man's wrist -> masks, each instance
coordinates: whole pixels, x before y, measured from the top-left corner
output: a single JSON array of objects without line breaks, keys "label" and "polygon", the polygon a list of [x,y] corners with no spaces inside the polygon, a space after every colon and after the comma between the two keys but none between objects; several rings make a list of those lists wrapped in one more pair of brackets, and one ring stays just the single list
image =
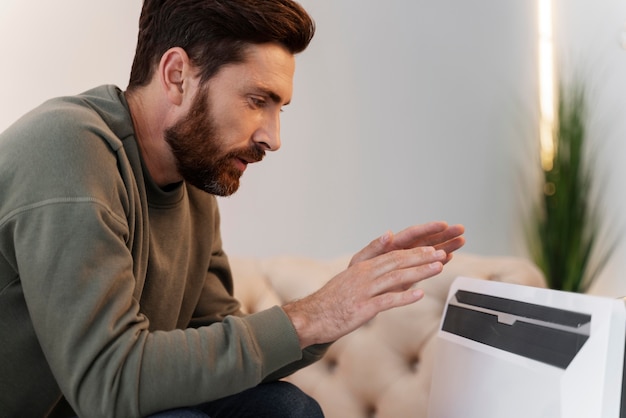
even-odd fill
[{"label": "man's wrist", "polygon": [[290,320],[295,330],[299,340],[301,348],[305,348],[315,343],[316,342],[307,337],[310,333],[309,329],[310,318],[302,308],[302,304],[299,300],[285,304],[282,308]]}]

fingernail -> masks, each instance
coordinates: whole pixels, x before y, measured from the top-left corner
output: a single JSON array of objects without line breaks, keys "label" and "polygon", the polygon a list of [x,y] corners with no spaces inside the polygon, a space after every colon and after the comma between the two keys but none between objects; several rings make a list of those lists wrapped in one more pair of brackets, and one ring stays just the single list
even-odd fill
[{"label": "fingernail", "polygon": [[429,264],[429,268],[431,268],[433,270],[438,270],[440,268],[441,264],[440,262],[433,262]]},{"label": "fingernail", "polygon": [[390,241],[392,234],[391,230],[386,232],[380,237],[379,240],[382,244],[385,244]]},{"label": "fingernail", "polygon": [[438,258],[445,258],[447,255],[445,251],[443,250],[438,250],[433,254]]}]

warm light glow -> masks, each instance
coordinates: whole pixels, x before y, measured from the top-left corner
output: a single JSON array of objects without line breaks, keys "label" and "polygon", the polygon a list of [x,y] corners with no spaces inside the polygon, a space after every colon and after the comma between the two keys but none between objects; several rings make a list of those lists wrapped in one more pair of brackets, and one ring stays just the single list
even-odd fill
[{"label": "warm light glow", "polygon": [[539,45],[539,86],[541,118],[540,125],[540,147],[542,168],[546,171],[552,170],[556,147],[554,137],[555,115],[555,109],[554,56],[553,33],[552,0],[538,0]]}]

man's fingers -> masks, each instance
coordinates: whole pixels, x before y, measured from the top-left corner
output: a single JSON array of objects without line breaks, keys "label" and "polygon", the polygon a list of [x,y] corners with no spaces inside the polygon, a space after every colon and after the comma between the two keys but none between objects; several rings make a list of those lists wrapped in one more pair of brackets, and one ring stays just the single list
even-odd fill
[{"label": "man's fingers", "polygon": [[461,248],[465,243],[465,239],[462,235],[450,240],[434,246],[436,249],[445,251],[449,255],[455,251]]},{"label": "man's fingers", "polygon": [[413,248],[417,246],[431,246],[440,244],[463,233],[463,227],[456,225],[450,228],[447,223],[442,221],[437,221],[419,225],[415,225],[405,229],[394,235],[390,230],[378,238],[372,241],[352,258],[350,265],[369,259],[376,257],[394,250]]},{"label": "man's fingers", "polygon": [[393,245],[396,249],[409,248],[420,245],[422,246],[429,245],[440,243],[436,237],[449,235],[454,236],[454,230],[452,234],[445,234],[450,228],[446,222],[440,221],[436,221],[420,225],[415,225],[407,228],[399,232],[393,236]]},{"label": "man's fingers", "polygon": [[372,241],[364,248],[353,256],[350,262],[350,266],[351,265],[370,259],[382,254],[387,253],[390,249],[391,242],[393,241],[393,234],[391,231],[387,231],[387,232],[378,238]]},{"label": "man's fingers", "polygon": [[377,311],[380,312],[391,309],[407,305],[418,301],[424,297],[424,291],[416,288],[412,288],[401,292],[391,292],[380,295],[371,300],[376,307]]},{"label": "man's fingers", "polygon": [[[432,246],[436,246],[461,236],[464,232],[464,227],[461,225],[452,225],[438,232],[427,235],[417,236],[411,241],[408,237],[406,242],[401,242],[405,249],[416,246],[422,246],[427,245]],[[394,241],[398,242],[397,236],[401,234],[397,234]]]},{"label": "man's fingers", "polygon": [[352,266],[358,276],[371,278],[371,290],[367,295],[372,296],[391,289],[405,288],[419,281],[437,274],[447,261],[449,256],[445,251],[436,249],[432,247],[417,247],[405,250],[394,250]]},{"label": "man's fingers", "polygon": [[394,234],[390,230],[371,242],[363,249],[354,255],[350,263],[351,266],[355,264],[366,260],[373,259],[381,255],[397,250],[431,246],[443,250],[449,254],[464,246],[465,240],[462,236],[464,229],[463,225],[455,225],[449,226],[446,222],[438,221],[419,225],[412,226]]},{"label": "man's fingers", "polygon": [[372,297],[386,293],[396,293],[400,291],[405,291],[415,284],[438,274],[443,270],[443,266],[448,256],[441,250],[437,255],[436,260],[428,261],[418,265],[413,265],[407,268],[393,269],[386,273],[379,276],[373,281],[369,295]]},{"label": "man's fingers", "polygon": [[418,246],[436,246],[461,236],[464,232],[464,226],[459,224],[450,226],[445,222],[439,221],[425,224],[412,226],[390,236],[386,247],[394,249],[406,249]]}]

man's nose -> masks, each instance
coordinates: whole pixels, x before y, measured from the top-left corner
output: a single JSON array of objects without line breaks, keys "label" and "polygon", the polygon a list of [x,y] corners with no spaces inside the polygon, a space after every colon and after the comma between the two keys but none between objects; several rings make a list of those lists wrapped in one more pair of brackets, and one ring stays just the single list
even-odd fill
[{"label": "man's nose", "polygon": [[280,131],[280,117],[278,114],[275,118],[267,120],[267,122],[255,132],[254,141],[261,145],[265,151],[276,151],[280,148],[281,144]]}]

